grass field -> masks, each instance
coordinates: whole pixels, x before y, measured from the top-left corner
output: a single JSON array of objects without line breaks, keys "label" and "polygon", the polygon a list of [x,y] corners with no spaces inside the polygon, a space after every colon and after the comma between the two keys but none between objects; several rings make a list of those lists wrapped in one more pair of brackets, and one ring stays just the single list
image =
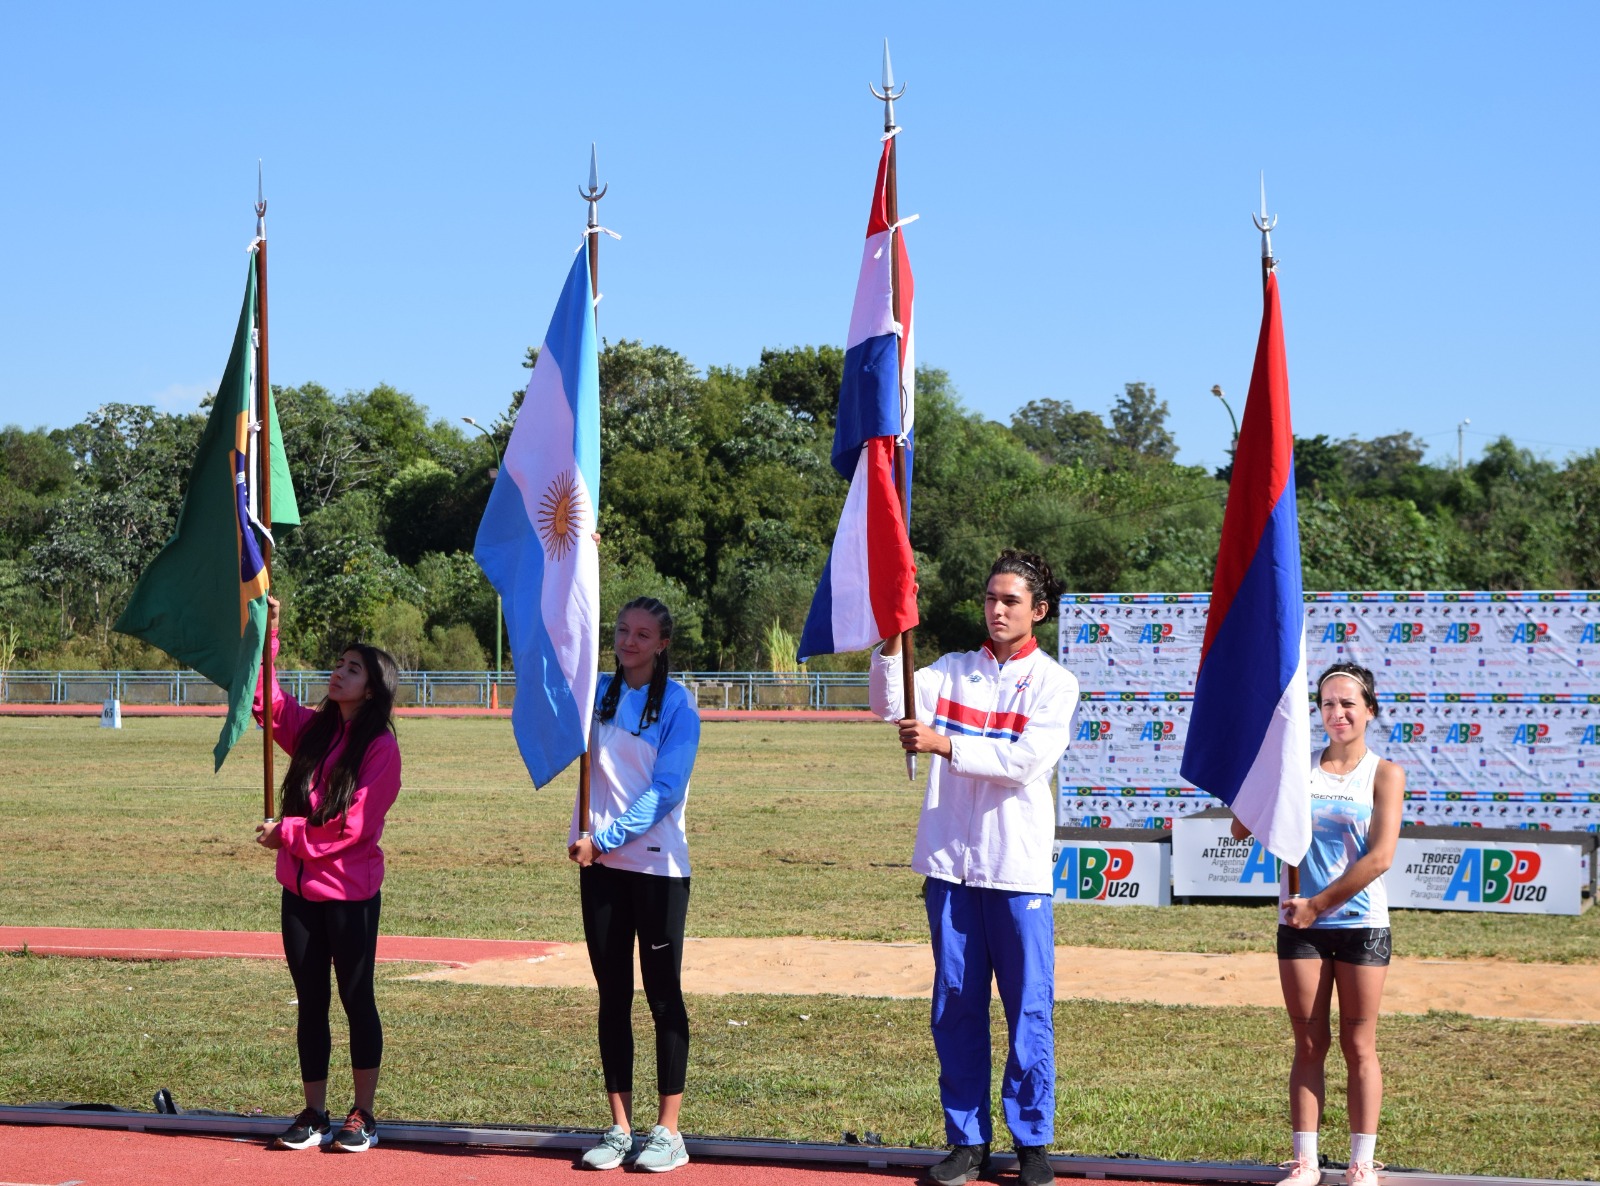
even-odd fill
[{"label": "grass field", "polygon": [[[292,990],[280,966],[251,960],[131,964],[0,956],[0,989],[9,1021],[0,1037],[0,1097],[12,1101],[71,1098],[145,1107],[156,1088],[170,1087],[180,1107],[287,1114],[295,1111]],[[691,1082],[683,1124],[700,1134],[838,1140],[843,1131],[877,1131],[891,1144],[941,1145],[935,1066],[923,1002],[891,1000],[738,996],[691,998]],[[1065,1001],[1058,1005],[1058,1149],[1093,1154],[1127,1151],[1163,1158],[1278,1160],[1286,1154],[1282,1099],[1288,1029],[1278,1010],[1178,1008]],[[1390,1162],[1451,1172],[1575,1178],[1600,1176],[1595,1082],[1600,1075],[1600,1046],[1594,1032],[1435,1015],[1384,1021],[1386,1100],[1379,1154]],[[603,1099],[594,1049],[593,995],[577,991],[482,988],[404,980],[405,967],[385,966],[378,984],[386,1031],[383,1115],[463,1122],[601,1125]],[[1338,1157],[1344,1132],[1342,1063],[1331,1060],[1325,1148]],[[643,1040],[636,1073],[644,1121],[654,1087],[651,1044]],[[333,1106],[344,1107],[349,1079],[335,1058]]]},{"label": "grass field", "polygon": [[[115,732],[78,719],[0,719],[0,877],[7,924],[276,929],[271,857],[250,840],[261,803],[258,741],[249,738],[219,776],[209,772],[215,721],[144,717]],[[695,875],[690,934],[917,939],[927,932],[908,862],[919,803],[887,732],[867,724],[708,724],[688,808]],[[281,966],[245,961],[144,964],[0,957],[0,1099],[14,1103],[60,1098],[145,1106],[158,1086],[171,1087],[181,1107],[295,1110],[291,988]],[[581,937],[573,870],[563,854],[573,783],[532,791],[503,721],[402,720],[405,784],[386,833],[385,932],[569,940]],[[1073,1002],[1058,1004],[1059,1148],[1170,1157],[1281,1159],[1288,1032],[1281,1010],[1185,1008]],[[691,999],[694,1045],[688,1129],[709,1134],[837,1139],[843,1130],[880,1132],[890,1143],[943,1143],[925,1002],[867,999],[741,996]],[[1388,1084],[1380,1157],[1440,1171],[1600,1178],[1600,1027],[1543,1027],[1432,1014],[1385,1020],[1380,1035]],[[601,1125],[592,993],[408,982],[403,968],[383,967],[379,992],[388,1036],[382,1109],[392,1117]],[[1436,957],[1600,962],[1600,910],[1576,918],[1398,913],[1397,950]],[[1194,906],[1165,909],[1057,908],[1059,942],[1177,951],[1269,950],[1271,907]],[[1332,1057],[1325,1150],[1343,1148],[1342,1063]],[[640,1041],[639,1094],[652,1094],[649,1040]]]},{"label": "grass field", "polygon": [[[278,925],[270,856],[251,841],[261,802],[258,734],[247,738],[218,776],[210,773],[215,721],[175,718],[129,719],[121,731],[101,730],[93,719],[0,719],[0,846],[8,922],[21,925],[129,926],[272,930]],[[793,935],[884,940],[921,938],[927,928],[908,863],[921,795],[908,785],[889,731],[865,724],[760,723],[706,725],[687,812],[694,876],[690,931],[699,936]],[[563,853],[574,790],[573,777],[534,792],[503,720],[404,719],[400,724],[405,767],[403,794],[389,818],[384,844],[390,865],[383,908],[387,933],[562,940],[581,938],[573,869]],[[1600,962],[1600,910],[1574,917],[1403,912],[1395,925],[1398,952],[1433,957]],[[1159,908],[1062,907],[1056,911],[1058,942],[1125,948],[1215,952],[1270,949],[1274,920],[1270,905]]]}]

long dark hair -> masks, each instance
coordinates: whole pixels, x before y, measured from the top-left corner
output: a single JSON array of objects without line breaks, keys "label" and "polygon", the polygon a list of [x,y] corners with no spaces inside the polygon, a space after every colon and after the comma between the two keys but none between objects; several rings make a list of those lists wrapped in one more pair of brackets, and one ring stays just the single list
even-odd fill
[{"label": "long dark hair", "polygon": [[[645,707],[639,723],[640,731],[659,719],[666,690],[669,672],[669,645],[655,656]],[[660,636],[670,644],[673,633],[673,619],[667,607],[657,599],[645,596],[636,598],[620,608],[617,619],[627,612],[636,609],[648,612],[655,620]],[[598,720],[609,723],[614,718],[625,682],[620,658],[613,677],[602,698],[598,711]]]},{"label": "long dark hair", "polygon": [[1038,554],[1012,549],[1004,549],[994,563],[988,576],[992,579],[996,575],[1009,574],[1021,577],[1032,595],[1032,604],[1047,603],[1047,612],[1043,620],[1047,621],[1056,615],[1060,596],[1064,588],[1063,584],[1056,579],[1048,563]]},{"label": "long dark hair", "polygon": [[311,782],[341,733],[344,723],[339,704],[325,698],[300,738],[282,785],[282,816],[306,816],[309,824],[322,824],[346,812],[358,783],[360,767],[370,744],[384,732],[394,733],[393,708],[398,686],[398,669],[394,660],[387,652],[363,643],[353,643],[340,649],[340,655],[353,651],[359,655],[367,677],[368,696],[349,724],[344,748],[330,773],[325,776],[323,798],[313,813],[310,803]]}]

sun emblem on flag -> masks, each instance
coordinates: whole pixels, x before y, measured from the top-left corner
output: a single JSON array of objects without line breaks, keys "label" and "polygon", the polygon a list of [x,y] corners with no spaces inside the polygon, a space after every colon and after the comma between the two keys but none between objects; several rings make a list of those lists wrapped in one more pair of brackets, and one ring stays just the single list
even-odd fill
[{"label": "sun emblem on flag", "polygon": [[562,560],[577,543],[584,507],[583,494],[577,483],[575,471],[568,470],[556,476],[544,492],[539,509],[537,530],[548,554],[554,560]]}]

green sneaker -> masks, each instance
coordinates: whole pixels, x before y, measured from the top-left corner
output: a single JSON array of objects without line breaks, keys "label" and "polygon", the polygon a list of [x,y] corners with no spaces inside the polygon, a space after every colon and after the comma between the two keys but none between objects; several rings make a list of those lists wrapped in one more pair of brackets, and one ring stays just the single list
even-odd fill
[{"label": "green sneaker", "polygon": [[609,1170],[621,1167],[633,1153],[634,1139],[631,1133],[620,1125],[614,1125],[602,1135],[598,1144],[584,1153],[580,1162],[586,1169]]},{"label": "green sneaker", "polygon": [[681,1134],[672,1133],[663,1126],[657,1125],[651,1130],[647,1142],[634,1161],[634,1168],[641,1171],[656,1172],[666,1172],[687,1164],[689,1158]]}]

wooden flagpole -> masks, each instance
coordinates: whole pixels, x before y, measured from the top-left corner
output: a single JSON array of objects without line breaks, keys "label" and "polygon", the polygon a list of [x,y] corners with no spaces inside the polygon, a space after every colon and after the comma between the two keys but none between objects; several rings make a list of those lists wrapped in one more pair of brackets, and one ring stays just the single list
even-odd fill
[{"label": "wooden flagpole", "polygon": [[[872,88],[873,95],[884,103],[884,134],[889,138],[888,157],[885,178],[885,218],[892,228],[898,221],[897,147],[899,129],[895,122],[894,102],[905,94],[905,84],[895,91],[888,42],[885,38],[883,62],[883,91]],[[914,645],[914,631],[908,628],[901,636],[903,710],[906,718],[916,718]],[[904,432],[894,446],[894,476],[897,495],[901,504],[908,547],[910,514],[908,460]],[[896,229],[890,238],[892,316],[897,326],[902,326],[901,287],[898,246],[892,236],[900,232]],[[900,372],[903,356],[904,333],[901,329],[896,354],[898,387],[902,403],[902,430],[904,426],[904,400],[905,378]],[[908,752],[905,757],[908,780],[916,781],[916,755]]]},{"label": "wooden flagpole", "polygon": [[[596,148],[592,142],[589,185],[586,193],[580,186],[580,195],[588,204],[587,228],[588,258],[591,287],[591,299],[597,304],[599,298],[598,275],[598,251],[600,236],[600,227],[597,214],[597,205],[609,188],[599,186]],[[590,837],[592,833],[591,806],[591,757],[587,747],[579,758],[578,815],[581,838]],[[597,320],[597,311],[592,310],[593,314]]]},{"label": "wooden flagpole", "polygon": [[[258,161],[257,231],[254,251],[257,285],[257,402],[259,478],[258,518],[268,534],[272,527],[271,504],[271,403],[268,340],[267,249],[265,221],[266,202],[262,193],[261,169]],[[271,632],[264,631],[262,661],[259,679],[265,710],[263,714],[263,819],[272,820],[274,813],[274,734],[271,709],[271,691],[274,676]],[[269,592],[271,588],[272,540],[269,533],[262,542],[262,556]]]},{"label": "wooden flagpole", "polygon": [[[1270,235],[1277,222],[1277,216],[1268,216],[1263,172],[1261,178],[1261,212],[1259,216],[1253,214],[1252,219],[1262,236],[1261,257],[1261,273],[1264,297],[1277,262],[1272,253]],[[1298,865],[1286,865],[1288,893],[1290,897],[1298,897],[1300,892],[1300,882]]]}]

